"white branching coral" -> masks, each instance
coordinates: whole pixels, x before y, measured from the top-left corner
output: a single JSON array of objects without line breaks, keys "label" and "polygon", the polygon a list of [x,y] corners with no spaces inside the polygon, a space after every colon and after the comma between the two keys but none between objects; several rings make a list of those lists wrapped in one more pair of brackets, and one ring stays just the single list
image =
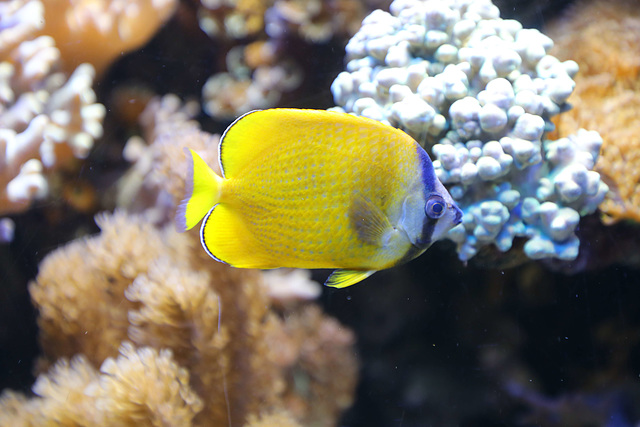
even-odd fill
[{"label": "white branching coral", "polygon": [[92,147],[94,140],[102,135],[102,120],[105,114],[104,106],[96,102],[96,97],[92,87],[95,69],[89,64],[80,64],[69,76],[60,70],[60,53],[51,37],[36,35],[42,26],[44,9],[39,1],[12,1],[0,5],[3,23],[0,27],[0,215],[25,211],[33,200],[45,197],[49,191],[46,172],[58,168],[74,158],[85,158]]}]

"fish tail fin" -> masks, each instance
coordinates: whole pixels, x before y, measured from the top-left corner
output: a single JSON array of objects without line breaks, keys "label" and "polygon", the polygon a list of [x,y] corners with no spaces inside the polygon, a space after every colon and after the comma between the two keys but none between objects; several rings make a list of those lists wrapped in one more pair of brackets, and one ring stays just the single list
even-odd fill
[{"label": "fish tail fin", "polygon": [[223,184],[223,178],[216,174],[194,150],[183,148],[188,162],[188,172],[185,185],[186,191],[186,196],[177,208],[176,219],[176,227],[179,232],[183,232],[194,227],[219,201]]}]

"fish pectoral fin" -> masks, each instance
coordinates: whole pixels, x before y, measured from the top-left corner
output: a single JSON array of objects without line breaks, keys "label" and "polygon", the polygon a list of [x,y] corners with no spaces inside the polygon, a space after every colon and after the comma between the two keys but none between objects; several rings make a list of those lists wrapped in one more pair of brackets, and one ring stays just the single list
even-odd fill
[{"label": "fish pectoral fin", "polygon": [[361,241],[376,246],[383,246],[384,238],[393,228],[387,217],[382,210],[361,193],[358,193],[354,195],[350,208],[350,218],[352,225]]},{"label": "fish pectoral fin", "polygon": [[342,288],[350,286],[355,284],[365,279],[377,271],[375,270],[370,270],[366,271],[360,270],[354,270],[338,269],[333,272],[328,278],[325,283],[325,287],[326,286],[337,288]]}]

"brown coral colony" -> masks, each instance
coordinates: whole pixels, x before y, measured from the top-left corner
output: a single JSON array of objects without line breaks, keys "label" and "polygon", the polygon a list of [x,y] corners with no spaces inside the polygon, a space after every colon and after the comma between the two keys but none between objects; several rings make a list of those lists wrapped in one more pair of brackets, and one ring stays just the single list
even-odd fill
[{"label": "brown coral colony", "polygon": [[[266,273],[232,268],[212,261],[201,249],[197,233],[177,234],[173,228],[174,207],[184,191],[183,148],[188,145],[215,165],[219,136],[203,131],[193,118],[201,111],[198,102],[183,102],[175,95],[154,98],[148,89],[129,85],[112,92],[111,107],[122,105],[121,112],[108,112],[98,101],[92,86],[104,76],[115,59],[147,42],[179,7],[176,0],[108,0],[70,2],[58,0],[13,0],[0,3],[0,188],[0,216],[28,210],[34,200],[48,198],[62,200],[79,214],[92,215],[99,208],[118,206],[115,212],[96,215],[99,234],[74,240],[50,252],[40,263],[37,277],[29,285],[29,293],[38,313],[39,342],[42,352],[35,365],[34,398],[7,389],[0,397],[0,425],[170,425],[331,426],[352,402],[357,373],[353,334],[319,309],[311,300],[318,295],[318,284],[301,272]],[[198,6],[202,28],[215,25],[229,37],[257,37],[253,42],[237,51],[241,66],[249,65],[250,73],[230,74],[238,97],[255,88],[253,97],[241,103],[227,103],[220,96],[209,108],[212,115],[231,117],[267,93],[269,102],[276,103],[280,91],[292,89],[300,83],[299,71],[291,61],[289,70],[265,35],[263,15],[272,2],[203,2]],[[122,157],[135,164],[104,196],[92,180],[64,180],[76,165],[72,160],[86,158],[103,131],[103,120],[119,122],[122,127],[140,127],[142,135],[130,138]],[[8,218],[2,220],[2,229],[9,233],[14,226]],[[288,72],[291,80],[274,86]],[[234,30],[240,24],[247,26],[242,34]],[[304,376],[305,388],[298,386]]]}]

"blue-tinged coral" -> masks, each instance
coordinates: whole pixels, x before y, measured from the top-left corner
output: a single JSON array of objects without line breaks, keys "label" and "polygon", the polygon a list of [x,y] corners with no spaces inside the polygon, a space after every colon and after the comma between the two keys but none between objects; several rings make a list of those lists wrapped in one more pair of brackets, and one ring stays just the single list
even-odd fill
[{"label": "blue-tinged coral", "polygon": [[582,215],[592,213],[603,199],[608,188],[593,169],[602,141],[597,133],[581,130],[576,134],[552,142],[544,137],[551,128],[550,118],[570,108],[566,101],[575,86],[573,78],[579,67],[572,61],[560,61],[547,53],[554,42],[536,29],[524,29],[518,21],[501,19],[498,8],[489,0],[395,0],[390,7],[390,13],[378,10],[364,19],[362,29],[347,43],[347,70],[339,74],[331,88],[339,109],[379,120],[407,131],[431,152],[437,174],[465,213],[462,224],[449,231],[449,238],[456,243],[460,259],[469,260],[484,246],[493,244],[501,251],[509,251],[516,236],[528,238],[523,250],[532,259],[553,257],[568,260],[577,257],[579,242],[574,232]]}]

